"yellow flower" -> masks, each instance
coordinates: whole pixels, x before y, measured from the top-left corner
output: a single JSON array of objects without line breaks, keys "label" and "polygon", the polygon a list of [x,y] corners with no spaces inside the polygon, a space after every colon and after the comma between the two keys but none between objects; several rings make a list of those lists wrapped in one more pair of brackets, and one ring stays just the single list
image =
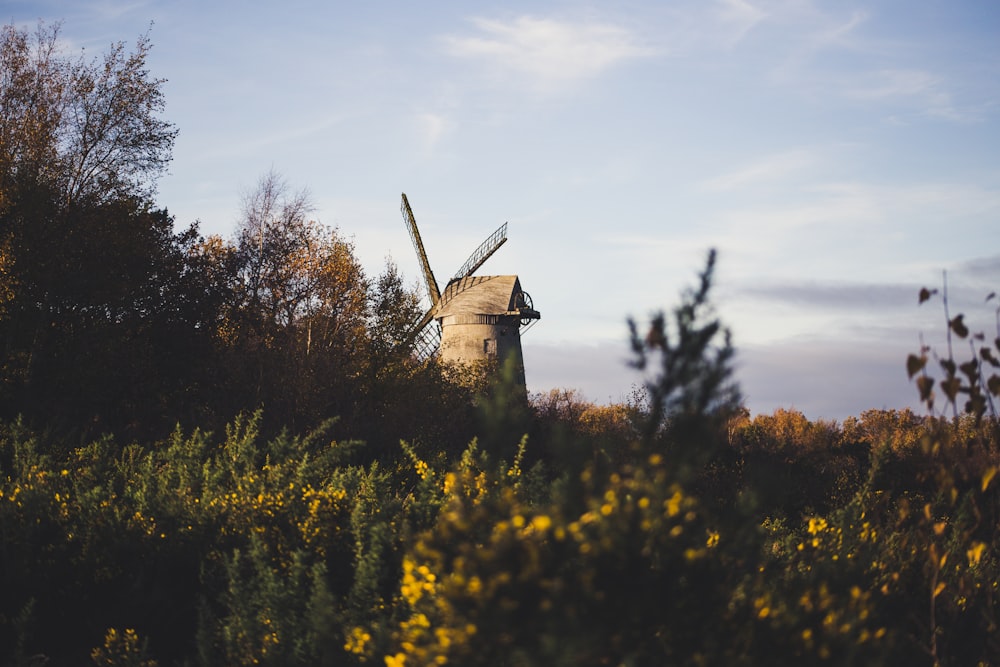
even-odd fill
[{"label": "yellow flower", "polygon": [[827,529],[828,525],[825,519],[813,517],[809,519],[808,528],[808,533],[815,535]]},{"label": "yellow flower", "polygon": [[360,627],[355,627],[344,646],[345,650],[359,655],[364,653],[367,642],[371,640],[371,635]]},{"label": "yellow flower", "polygon": [[533,518],[531,524],[532,528],[537,531],[543,532],[549,529],[552,523],[551,518],[546,515],[538,515]]},{"label": "yellow flower", "polygon": [[681,492],[678,489],[669,499],[664,502],[665,508],[669,517],[676,516],[680,511],[680,507],[683,496]]},{"label": "yellow flower", "polygon": [[967,555],[969,562],[969,566],[972,567],[979,563],[986,546],[984,542],[973,542],[973,546],[967,551]]}]

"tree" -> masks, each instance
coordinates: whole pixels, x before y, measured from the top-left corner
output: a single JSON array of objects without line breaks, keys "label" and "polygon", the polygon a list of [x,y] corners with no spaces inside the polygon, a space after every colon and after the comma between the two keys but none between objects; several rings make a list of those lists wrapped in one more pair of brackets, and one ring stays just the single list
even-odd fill
[{"label": "tree", "polygon": [[309,248],[318,242],[317,225],[306,217],[315,209],[306,190],[291,193],[287,184],[276,172],[270,171],[263,175],[255,188],[244,195],[236,239],[236,247],[240,260],[239,281],[244,292],[245,304],[265,319],[279,325],[293,324],[306,308],[307,296],[311,293],[310,274],[303,266],[295,266],[296,260],[308,254]]},{"label": "tree", "polygon": [[59,26],[39,26],[33,36],[8,24],[0,29],[0,213],[11,203],[15,183],[31,183],[53,179],[59,162],[59,139],[63,126],[66,92],[69,85],[69,64],[59,56],[57,50]]},{"label": "tree", "polygon": [[372,354],[376,361],[383,363],[394,357],[409,357],[411,352],[411,332],[423,315],[419,292],[414,288],[406,288],[397,266],[391,259],[387,258],[383,272],[377,277],[372,286],[371,302],[368,328],[372,346]]},{"label": "tree", "polygon": [[177,407],[177,396],[198,394],[191,370],[203,367],[213,315],[211,308],[222,288],[205,281],[216,276],[199,274],[198,235],[196,226],[176,235],[172,217],[152,204],[156,180],[168,164],[177,130],[160,116],[164,108],[163,79],[152,78],[145,64],[151,45],[148,34],[140,37],[131,52],[120,41],[96,58],[67,55],[59,40],[60,25],[39,25],[33,34],[9,24],[0,28],[0,343],[4,362],[0,370],[0,392],[5,410],[105,429],[162,418]]},{"label": "tree", "polygon": [[133,53],[127,53],[123,42],[114,43],[100,61],[80,62],[74,67],[68,103],[67,136],[64,147],[66,166],[64,190],[68,201],[85,198],[101,201],[126,195],[144,195],[151,197],[155,188],[155,177],[162,173],[171,159],[172,147],[178,131],[173,125],[158,118],[164,107],[162,86],[167,80],[151,78],[145,64],[151,45],[148,33],[139,37]]},{"label": "tree", "polygon": [[60,52],[59,24],[47,26],[40,24],[33,35],[10,24],[0,29],[0,201],[0,207],[11,200],[11,189],[34,189],[42,185],[59,194],[65,206],[82,199],[98,203],[129,196],[149,199],[155,190],[155,181],[169,163],[177,129],[159,117],[164,109],[163,79],[152,78],[145,64],[152,45],[148,33],[139,37],[133,52],[127,52],[123,42],[114,43],[102,57],[86,60],[82,54],[74,60]]},{"label": "tree", "polygon": [[307,190],[293,192],[281,176],[272,171],[263,174],[256,187],[244,196],[242,214],[232,251],[236,262],[235,298],[225,324],[239,363],[230,365],[238,386],[244,387],[244,405],[266,405],[268,416],[283,424],[294,425],[303,420],[313,422],[345,411],[367,347],[365,326],[368,318],[369,283],[349,241],[338,232],[308,217],[314,209]]}]

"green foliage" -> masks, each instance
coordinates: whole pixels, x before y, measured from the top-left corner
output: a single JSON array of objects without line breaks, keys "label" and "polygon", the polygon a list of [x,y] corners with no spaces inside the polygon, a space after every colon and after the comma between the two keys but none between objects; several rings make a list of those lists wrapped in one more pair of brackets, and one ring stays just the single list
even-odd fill
[{"label": "green foliage", "polygon": [[[652,363],[659,361],[658,374],[646,384],[650,409],[650,432],[660,427],[663,420],[696,421],[719,417],[726,418],[739,406],[739,389],[731,380],[734,351],[729,332],[713,314],[708,297],[712,282],[716,255],[711,251],[697,288],[689,291],[684,300],[673,312],[673,329],[662,312],[654,317],[645,336],[640,338],[635,322],[630,320],[631,344],[636,357],[632,365],[643,371]],[[717,342],[719,335],[724,340]]]}]

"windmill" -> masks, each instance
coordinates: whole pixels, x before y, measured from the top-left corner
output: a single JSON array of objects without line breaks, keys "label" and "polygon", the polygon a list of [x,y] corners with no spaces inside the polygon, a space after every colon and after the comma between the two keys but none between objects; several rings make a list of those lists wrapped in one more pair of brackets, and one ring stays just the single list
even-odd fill
[{"label": "windmill", "polygon": [[401,211],[421,266],[431,306],[411,332],[416,353],[421,359],[438,355],[442,361],[468,364],[487,361],[503,362],[510,356],[514,356],[521,383],[524,384],[523,357],[520,339],[521,333],[540,319],[540,313],[534,309],[529,295],[523,291],[517,275],[477,276],[473,274],[507,241],[507,223],[503,224],[480,245],[441,291],[429,263],[410,204],[404,192],[401,203]]}]

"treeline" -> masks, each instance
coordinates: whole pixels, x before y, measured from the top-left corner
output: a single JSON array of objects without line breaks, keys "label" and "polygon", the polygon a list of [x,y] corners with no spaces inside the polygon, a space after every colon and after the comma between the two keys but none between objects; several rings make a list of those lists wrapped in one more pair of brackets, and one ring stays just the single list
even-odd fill
[{"label": "treeline", "polygon": [[240,411],[266,406],[267,429],[309,430],[333,414],[341,418],[337,433],[365,432],[372,446],[394,445],[400,437],[464,443],[472,433],[461,431],[468,390],[458,390],[437,371],[411,362],[407,334],[420,315],[418,298],[388,261],[381,275],[366,276],[345,236],[313,220],[308,193],[292,191],[277,174],[269,173],[244,197],[240,222],[232,239],[200,236],[197,224],[177,232],[170,213],[154,204],[155,181],[168,165],[177,129],[160,118],[164,104],[161,80],[152,77],[145,66],[151,43],[143,36],[131,53],[120,43],[93,61],[61,53],[57,26],[40,26],[34,34],[6,25],[0,33],[0,402],[4,418],[22,417],[31,425],[85,438],[111,432],[126,440],[164,437],[177,422],[218,429]]},{"label": "treeline", "polygon": [[1000,429],[996,414],[1000,345],[967,330],[960,315],[948,321],[953,336],[977,341],[967,362],[921,350],[905,362],[931,417],[904,411],[870,411],[842,423],[812,422],[792,410],[750,417],[741,406],[729,335],[708,304],[715,258],[673,311],[631,328],[633,363],[649,379],[627,403],[598,407],[562,390],[525,399],[508,367],[489,383],[465,371],[413,360],[406,333],[419,315],[417,300],[390,264],[380,276],[365,277],[346,238],[310,219],[309,199],[269,173],[244,199],[242,220],[233,239],[202,238],[196,227],[177,232],[169,214],[152,203],[154,180],[166,166],[177,129],[162,120],[162,83],[146,71],[147,38],[130,53],[120,44],[92,62],[61,55],[56,27],[27,33],[7,25],[0,46],[0,427],[0,665],[548,665],[1000,664],[997,585],[1000,580]]}]

